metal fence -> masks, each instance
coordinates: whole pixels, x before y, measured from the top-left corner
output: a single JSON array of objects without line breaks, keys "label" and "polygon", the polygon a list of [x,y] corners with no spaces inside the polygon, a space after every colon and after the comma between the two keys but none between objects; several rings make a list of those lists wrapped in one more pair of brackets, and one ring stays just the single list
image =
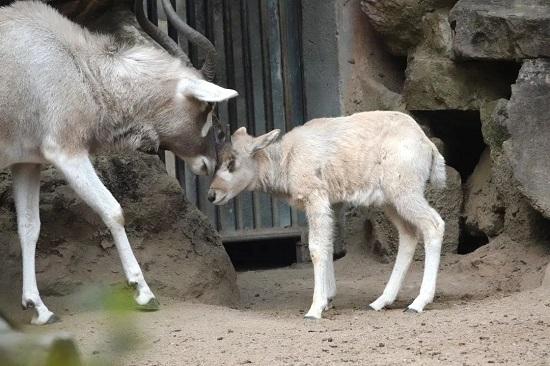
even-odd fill
[{"label": "metal fence", "polygon": [[[305,115],[302,64],[301,0],[171,0],[178,12],[191,26],[207,36],[214,44],[218,52],[217,84],[239,91],[240,97],[220,105],[218,111],[221,120],[229,123],[232,132],[241,126],[246,126],[250,134],[260,135],[276,127],[285,132],[303,123]],[[208,202],[207,195],[210,178],[194,176],[181,161],[167,153],[165,160],[168,171],[178,178],[189,200],[205,213],[221,234],[224,241],[243,241],[282,237],[303,237],[305,222],[304,216],[281,201],[264,194],[246,192],[225,206],[217,207]],[[148,14],[151,20],[167,31],[173,39],[178,40],[178,34],[164,19],[159,0],[148,0]],[[182,40],[180,44],[195,65],[201,65],[202,56],[195,47]]]}]

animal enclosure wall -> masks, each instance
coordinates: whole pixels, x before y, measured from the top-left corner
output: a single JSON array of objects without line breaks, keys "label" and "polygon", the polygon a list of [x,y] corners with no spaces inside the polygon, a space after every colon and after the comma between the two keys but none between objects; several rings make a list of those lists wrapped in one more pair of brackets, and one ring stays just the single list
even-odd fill
[{"label": "animal enclosure wall", "polygon": [[[218,114],[221,121],[229,124],[232,132],[244,125],[251,134],[262,134],[276,127],[284,132],[302,124],[306,118],[306,105],[304,89],[302,36],[302,2],[292,0],[256,0],[252,1],[238,0],[172,0],[178,12],[191,26],[207,36],[214,44],[218,52],[217,83],[226,87],[236,89],[241,96],[218,107]],[[305,225],[304,216],[280,200],[261,193],[244,193],[224,207],[216,207],[207,201],[207,192],[210,182],[210,177],[195,177],[182,162],[166,152],[165,160],[168,170],[177,177],[185,191],[187,198],[206,214],[221,234],[225,242],[288,237],[302,238]],[[177,40],[179,36],[165,19],[160,1],[148,0],[149,18]],[[201,65],[202,56],[197,50],[182,39],[180,44],[195,65]]]}]

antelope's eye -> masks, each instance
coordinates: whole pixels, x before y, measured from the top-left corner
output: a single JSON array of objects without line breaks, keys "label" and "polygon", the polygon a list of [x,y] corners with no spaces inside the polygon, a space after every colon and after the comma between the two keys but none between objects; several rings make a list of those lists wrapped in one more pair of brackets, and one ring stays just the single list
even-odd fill
[{"label": "antelope's eye", "polygon": [[233,159],[228,162],[227,167],[228,170],[231,174],[235,169],[235,160]]}]

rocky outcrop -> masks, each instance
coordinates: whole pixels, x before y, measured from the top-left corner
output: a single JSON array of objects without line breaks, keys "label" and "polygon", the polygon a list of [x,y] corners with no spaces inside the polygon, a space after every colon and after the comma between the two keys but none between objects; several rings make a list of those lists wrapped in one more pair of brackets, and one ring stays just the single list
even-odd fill
[{"label": "rocky outcrop", "polygon": [[[429,126],[443,139],[437,148],[449,154],[448,163],[459,169],[464,179],[462,191],[455,194],[465,199],[462,207],[457,208],[444,199],[438,209],[443,211],[450,205],[452,211],[457,210],[462,218],[455,233],[461,233],[460,240],[496,241],[502,236],[526,245],[545,240],[550,236],[550,226],[546,218],[550,218],[550,165],[546,146],[550,138],[548,119],[550,112],[550,4],[547,0],[461,0],[457,2],[392,0],[388,1],[363,0],[363,11],[392,54],[407,57],[404,84],[401,92],[407,111],[412,112],[422,124]],[[397,240],[395,231],[379,212],[369,212],[370,221],[363,225],[364,237],[372,251],[385,256],[396,251],[392,244]],[[474,141],[481,143],[476,124],[478,110],[485,150],[476,164],[477,155],[460,156],[460,148]],[[454,216],[448,212],[442,212],[447,222],[447,230],[454,230]],[[446,240],[444,251],[449,252],[454,233],[450,233]],[[458,166],[463,159],[474,169]],[[353,222],[358,215],[352,211],[348,218]],[[451,121],[446,120],[450,113],[459,119]],[[460,120],[468,117],[461,131]],[[451,196],[456,193],[442,192]]]},{"label": "rocky outcrop", "polygon": [[490,238],[495,237],[501,233],[504,227],[504,213],[505,207],[501,197],[493,181],[493,175],[491,158],[489,149],[486,149],[482,155],[479,162],[474,171],[466,183],[465,188],[463,216],[465,225],[464,230],[468,231],[469,237],[478,237],[481,233]]},{"label": "rocky outcrop", "polygon": [[[235,272],[218,235],[200,211],[186,201],[176,180],[168,176],[158,157],[135,153],[131,155],[116,155],[97,158],[94,164],[103,182],[123,207],[129,239],[149,285],[162,302],[163,297],[167,297],[218,304],[234,305],[239,301]],[[41,235],[38,244],[37,275],[40,290],[44,296],[60,296],[70,294],[87,286],[125,282],[119,257],[109,232],[96,214],[74,194],[61,175],[52,168],[46,168],[42,173],[41,198],[40,212],[42,221]],[[12,293],[21,283],[21,262],[13,201],[11,195],[11,183],[7,172],[0,175],[0,247],[4,248],[2,259],[3,274],[0,280],[0,291],[4,294]]]},{"label": "rocky outcrop", "polygon": [[450,20],[455,32],[453,48],[458,57],[467,59],[490,60],[519,60],[529,58],[550,57],[550,3],[546,0],[460,0],[453,9],[450,15]]},{"label": "rocky outcrop", "polygon": [[488,148],[482,156],[476,168],[466,184],[463,215],[465,224],[464,230],[474,237],[482,234],[490,238],[504,233],[509,237],[519,242],[529,242],[543,240],[548,237],[550,230],[548,223],[539,212],[535,210],[520,189],[521,185],[515,177],[512,166],[503,149],[506,144],[505,142],[510,136],[506,126],[508,119],[508,101],[503,99],[484,104],[481,110],[481,119],[483,136]]},{"label": "rocky outcrop", "polygon": [[408,110],[479,110],[480,104],[484,101],[497,99],[506,96],[509,91],[509,84],[514,81],[502,76],[500,69],[488,64],[458,63],[452,60],[452,33],[448,18],[448,10],[442,9],[428,14],[422,19],[422,40],[415,49],[410,51],[407,64],[405,85],[403,92]]},{"label": "rocky outcrop", "polygon": [[550,110],[550,60],[527,60],[521,69],[517,82],[512,88],[512,96],[507,106],[506,128],[510,135],[510,139],[504,142],[503,147],[512,167],[514,176],[520,184],[520,191],[527,196],[534,207],[544,215],[550,219],[550,153],[548,143],[550,139],[550,126],[549,122]]},{"label": "rocky outcrop", "polygon": [[365,0],[361,2],[363,11],[368,17],[373,26],[383,37],[390,52],[395,55],[407,56],[409,49],[413,48],[422,40],[422,19],[425,14],[439,8],[452,6],[457,0],[389,0],[385,1],[371,0]]}]

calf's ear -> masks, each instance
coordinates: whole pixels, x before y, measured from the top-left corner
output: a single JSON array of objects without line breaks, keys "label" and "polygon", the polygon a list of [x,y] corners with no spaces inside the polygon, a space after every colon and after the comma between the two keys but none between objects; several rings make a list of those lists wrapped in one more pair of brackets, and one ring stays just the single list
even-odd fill
[{"label": "calf's ear", "polygon": [[254,138],[251,144],[250,153],[253,154],[260,150],[264,149],[265,148],[274,142],[279,136],[281,132],[278,128],[274,130],[269,132],[261,136]]},{"label": "calf's ear", "polygon": [[221,102],[238,96],[238,92],[231,89],[226,89],[204,80],[184,78],[177,83],[176,94],[180,96],[184,96],[193,97],[204,102]]}]

